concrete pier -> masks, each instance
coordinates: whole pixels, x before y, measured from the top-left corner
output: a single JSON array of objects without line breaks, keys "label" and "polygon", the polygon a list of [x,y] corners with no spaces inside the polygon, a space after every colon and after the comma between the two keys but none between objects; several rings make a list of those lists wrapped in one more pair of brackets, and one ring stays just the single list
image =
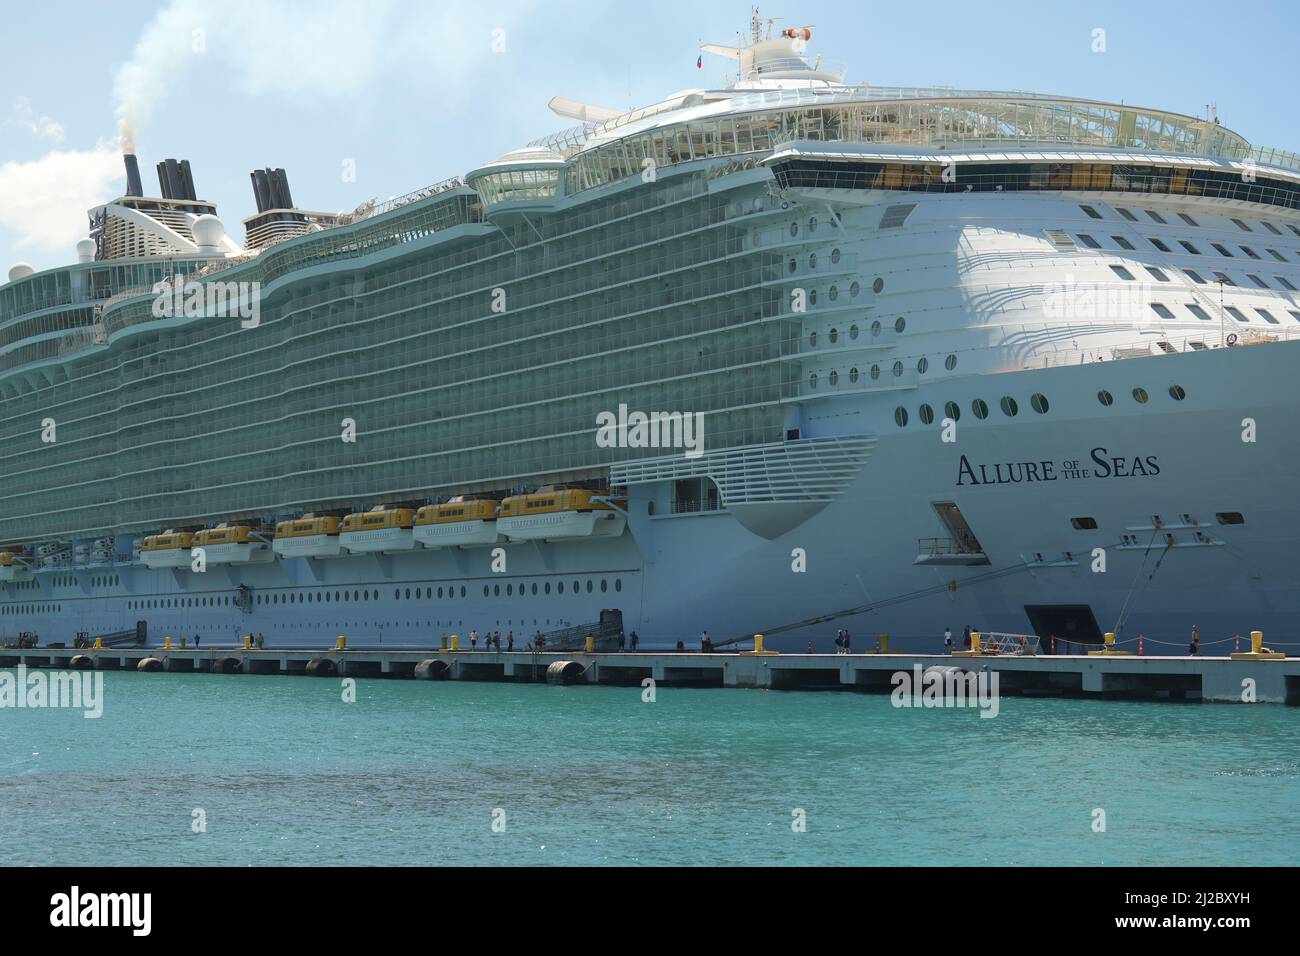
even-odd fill
[{"label": "concrete pier", "polygon": [[1246,660],[1227,657],[1064,655],[970,657],[902,654],[791,654],[683,653],[663,651],[624,653],[447,651],[443,650],[182,648],[131,648],[0,648],[0,668],[24,664],[29,668],[135,670],[148,658],[147,668],[173,673],[257,674],[543,682],[555,662],[571,662],[576,666],[555,669],[565,683],[637,685],[647,678],[666,686],[699,686],[780,689],[850,689],[886,693],[893,689],[893,674],[938,666],[999,674],[1000,694],[1226,702],[1300,703],[1300,659]]}]

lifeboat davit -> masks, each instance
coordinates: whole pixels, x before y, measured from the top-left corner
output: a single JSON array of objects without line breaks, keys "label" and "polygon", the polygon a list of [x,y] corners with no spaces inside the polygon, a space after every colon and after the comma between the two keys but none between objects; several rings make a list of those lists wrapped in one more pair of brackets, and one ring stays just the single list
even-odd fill
[{"label": "lifeboat davit", "polygon": [[164,533],[147,536],[141,547],[141,557],[147,567],[153,569],[189,567],[191,559],[190,550],[194,536],[194,532],[173,530]]},{"label": "lifeboat davit", "polygon": [[275,559],[268,536],[252,526],[233,524],[222,524],[216,528],[203,530],[194,534],[191,543],[192,548],[203,547],[207,564],[231,564],[264,563]]},{"label": "lifeboat davit", "polygon": [[340,543],[345,550],[354,553],[390,553],[410,551],[416,547],[412,531],[414,509],[398,507],[394,508],[376,508],[369,511],[350,514],[344,518],[340,535]]},{"label": "lifeboat davit", "polygon": [[276,536],[272,545],[274,552],[284,558],[298,557],[313,558],[339,557],[342,552],[340,537],[342,519],[336,516],[307,514],[300,518],[277,523]]},{"label": "lifeboat davit", "polygon": [[423,548],[472,547],[490,546],[506,540],[497,530],[498,502],[492,499],[476,499],[458,496],[443,504],[429,505],[420,508],[414,517],[413,538]]},{"label": "lifeboat davit", "polygon": [[23,551],[6,551],[0,553],[0,582],[8,582],[25,581],[31,579],[31,571],[28,563],[29,559]]},{"label": "lifeboat davit", "polygon": [[599,537],[616,537],[622,534],[626,525],[626,515],[603,501],[594,501],[601,493],[582,489],[545,488],[538,492],[506,498],[501,505],[497,526],[498,531],[514,541],[543,540],[547,541]]}]

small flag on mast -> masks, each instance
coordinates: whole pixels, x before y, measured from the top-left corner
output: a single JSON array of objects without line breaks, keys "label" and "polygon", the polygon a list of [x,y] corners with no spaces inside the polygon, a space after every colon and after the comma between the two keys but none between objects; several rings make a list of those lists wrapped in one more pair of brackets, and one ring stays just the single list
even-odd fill
[{"label": "small flag on mast", "polygon": [[697,68],[702,68],[702,54],[697,57]]}]

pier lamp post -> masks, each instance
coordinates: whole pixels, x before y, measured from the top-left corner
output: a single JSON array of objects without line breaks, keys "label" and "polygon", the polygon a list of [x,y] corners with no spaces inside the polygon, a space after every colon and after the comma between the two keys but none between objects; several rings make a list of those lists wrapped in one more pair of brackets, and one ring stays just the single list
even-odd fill
[{"label": "pier lamp post", "polygon": [[1226,278],[1216,278],[1214,281],[1219,285],[1220,291],[1221,339],[1221,348],[1226,346],[1226,330],[1225,326],[1226,320],[1226,314],[1223,300],[1224,288],[1229,280]]}]

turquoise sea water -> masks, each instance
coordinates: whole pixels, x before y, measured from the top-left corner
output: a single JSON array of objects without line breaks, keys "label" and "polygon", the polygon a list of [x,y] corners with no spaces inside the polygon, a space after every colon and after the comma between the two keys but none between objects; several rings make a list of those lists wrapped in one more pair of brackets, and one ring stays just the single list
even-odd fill
[{"label": "turquoise sea water", "polygon": [[[1100,865],[1295,864],[1300,838],[1300,710],[1276,705],[1212,705],[1003,698],[999,717],[981,720],[976,710],[895,709],[884,694],[659,688],[656,702],[643,704],[641,688],[359,679],[355,703],[344,703],[338,678],[106,673],[104,717],[88,721],[77,711],[0,709],[0,831],[8,865],[529,864],[1077,864]],[[791,828],[795,808],[806,812],[806,833]],[[1105,810],[1106,833],[1093,832],[1095,808]],[[197,807],[206,815],[206,832],[192,832]],[[504,832],[493,832],[493,811],[504,811]]]}]

